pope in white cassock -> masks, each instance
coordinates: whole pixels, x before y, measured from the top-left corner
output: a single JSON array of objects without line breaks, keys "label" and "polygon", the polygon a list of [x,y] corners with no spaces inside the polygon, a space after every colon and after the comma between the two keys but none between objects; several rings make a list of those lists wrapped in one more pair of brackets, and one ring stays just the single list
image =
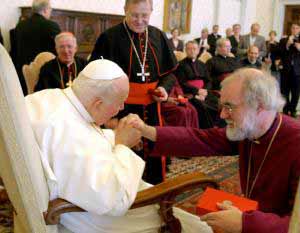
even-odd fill
[{"label": "pope in white cassock", "polygon": [[[151,186],[141,180],[145,162],[130,149],[140,140],[140,133],[128,125],[120,123],[116,130],[103,130],[98,126],[104,124],[122,108],[128,94],[129,84],[127,76],[117,64],[107,60],[97,60],[88,64],[79,75],[71,87],[64,89],[52,89],[40,91],[26,97],[26,102],[32,126],[41,151],[42,160],[50,191],[50,199],[63,198],[88,211],[77,213],[68,213],[61,216],[60,232],[93,233],[156,233],[161,225],[161,221],[157,211],[159,207],[155,205],[129,210],[136,197],[137,192]],[[184,232],[197,233],[212,233],[211,229],[197,217],[174,207],[174,215],[180,219]],[[127,138],[128,133],[133,136]]]}]

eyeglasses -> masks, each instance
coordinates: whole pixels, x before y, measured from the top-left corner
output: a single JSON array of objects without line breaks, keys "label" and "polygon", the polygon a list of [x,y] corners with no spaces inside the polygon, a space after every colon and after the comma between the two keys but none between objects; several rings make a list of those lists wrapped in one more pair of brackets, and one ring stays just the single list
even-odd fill
[{"label": "eyeglasses", "polygon": [[235,105],[230,103],[219,103],[218,106],[220,112],[223,110],[229,113],[230,115],[238,106],[239,105]]},{"label": "eyeglasses", "polygon": [[138,13],[128,13],[130,12],[127,13],[130,18],[131,16],[131,18],[136,20],[140,18],[145,20],[146,18],[147,20],[150,16],[150,14],[148,13],[144,13],[140,14]]}]

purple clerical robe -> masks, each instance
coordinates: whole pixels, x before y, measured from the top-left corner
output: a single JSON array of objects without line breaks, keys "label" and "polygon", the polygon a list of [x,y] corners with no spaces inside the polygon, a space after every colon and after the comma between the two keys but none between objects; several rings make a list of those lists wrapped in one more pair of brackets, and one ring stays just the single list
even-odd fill
[{"label": "purple clerical robe", "polygon": [[272,137],[279,123],[279,116],[278,114],[269,130],[260,138],[254,142],[248,140],[244,140],[239,142],[232,142],[227,139],[225,129],[214,128],[205,130],[179,127],[157,127],[157,140],[152,153],[155,155],[165,154],[177,156],[226,155],[230,155],[239,154],[240,177],[242,192],[246,193],[246,187],[249,161],[250,147],[252,143],[252,154],[250,178],[250,186],[252,186],[253,182],[258,173],[258,178],[255,184],[250,198],[259,202],[259,210],[243,212],[243,220],[242,233],[284,233],[288,232],[289,219],[291,214],[300,173],[300,122],[284,115],[282,117],[282,123],[267,156],[260,173],[258,171]]}]

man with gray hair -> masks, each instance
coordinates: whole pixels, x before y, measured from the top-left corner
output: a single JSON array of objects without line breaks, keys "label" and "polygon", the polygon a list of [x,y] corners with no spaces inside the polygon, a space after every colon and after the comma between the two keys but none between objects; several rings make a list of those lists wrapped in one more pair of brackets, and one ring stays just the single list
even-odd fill
[{"label": "man with gray hair", "polygon": [[226,128],[214,128],[206,130],[178,127],[152,127],[145,124],[137,117],[129,123],[139,129],[143,136],[155,142],[152,154],[157,155],[166,154],[175,156],[214,155],[234,155],[239,154],[239,168],[241,187],[243,196],[259,202],[259,210],[242,212],[237,208],[228,204],[217,204],[220,210],[219,212],[210,213],[201,217],[202,220],[207,222],[214,230],[218,229],[222,232],[239,233],[263,233],[267,232],[278,233],[288,233],[289,220],[292,210],[300,174],[300,153],[299,149],[300,133],[300,123],[292,118],[280,113],[284,103],[275,79],[262,71],[251,68],[245,68],[235,72],[222,82],[220,102],[221,116],[227,123]]},{"label": "man with gray hair", "polygon": [[247,53],[247,57],[242,60],[241,61],[241,66],[244,67],[251,68],[262,69],[262,64],[258,58],[259,56],[259,50],[257,46],[253,45],[251,45],[248,49]]},{"label": "man with gray hair", "polygon": [[258,23],[254,23],[251,25],[251,29],[250,33],[241,37],[238,50],[238,56],[240,56],[242,58],[247,56],[247,52],[248,48],[252,45],[255,45],[259,50],[259,58],[261,59],[266,56],[267,52],[266,44],[265,39],[263,36],[259,35],[260,30],[260,26]]},{"label": "man with gray hair", "polygon": [[[129,92],[129,81],[127,76],[117,64],[109,60],[99,59],[88,64],[74,81],[73,85],[65,89],[48,89],[29,95],[25,98],[31,124],[41,152],[42,161],[50,192],[50,199],[61,198],[69,201],[87,211],[85,212],[64,214],[61,218],[60,224],[61,232],[86,233],[157,233],[162,223],[158,213],[159,207],[155,205],[129,210],[136,197],[137,192],[151,186],[141,179],[146,164],[137,154],[130,149],[138,143],[141,135],[139,131],[125,123],[130,117],[122,119],[115,130],[101,129],[101,125],[105,124],[123,108]],[[174,215],[180,219],[184,233],[212,233],[211,228],[199,218],[174,207]]]},{"label": "man with gray hair", "polygon": [[207,51],[206,52],[210,49],[210,47],[208,43],[208,36],[209,32],[207,28],[203,28],[201,31],[201,37],[195,39],[196,43],[197,42],[199,46],[199,51],[198,58],[203,52]]},{"label": "man with gray hair", "polygon": [[34,90],[38,91],[49,88],[64,88],[70,86],[74,80],[81,71],[86,66],[87,62],[86,60],[76,56],[75,55],[77,51],[77,41],[74,35],[70,32],[62,32],[55,37],[55,44],[57,55],[57,57],[44,64],[41,68],[38,81],[36,86]]},{"label": "man with gray hair", "polygon": [[33,0],[32,5],[32,10],[33,12],[32,16],[25,20],[20,21],[17,25],[15,33],[16,39],[16,68],[22,87],[24,95],[28,94],[27,93],[27,89],[25,81],[23,75],[22,71],[22,67],[24,64],[28,64],[34,60],[34,59],[39,53],[47,51],[51,52],[55,54],[55,48],[54,39],[57,34],[60,33],[60,29],[57,23],[49,20],[51,13],[51,8],[49,0]]}]

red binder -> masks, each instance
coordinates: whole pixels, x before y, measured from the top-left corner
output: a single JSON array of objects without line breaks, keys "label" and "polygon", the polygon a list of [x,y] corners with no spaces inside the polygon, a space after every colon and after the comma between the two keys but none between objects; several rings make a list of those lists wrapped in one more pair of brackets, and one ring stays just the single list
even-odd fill
[{"label": "red binder", "polygon": [[258,206],[258,202],[245,198],[225,192],[223,191],[210,188],[207,188],[205,192],[203,194],[199,199],[196,208],[196,214],[200,216],[210,212],[215,212],[220,210],[217,207],[216,203],[221,203],[224,201],[229,201],[233,203],[231,204],[238,208],[242,211],[255,210],[257,210]]}]

